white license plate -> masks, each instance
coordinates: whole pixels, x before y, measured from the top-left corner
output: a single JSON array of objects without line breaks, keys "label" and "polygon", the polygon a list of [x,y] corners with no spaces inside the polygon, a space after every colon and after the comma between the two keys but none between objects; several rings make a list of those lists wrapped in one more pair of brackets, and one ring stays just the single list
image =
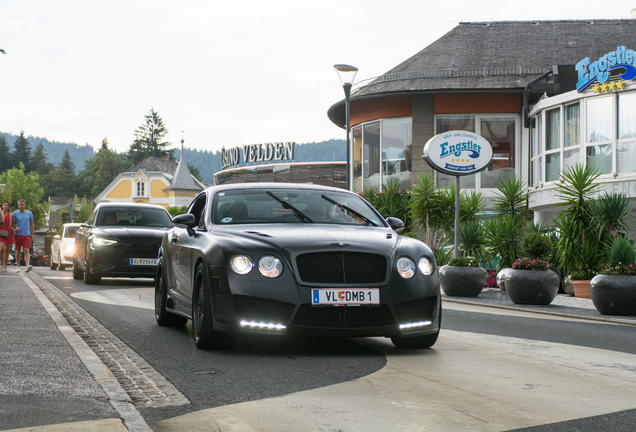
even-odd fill
[{"label": "white license plate", "polygon": [[366,289],[312,289],[312,305],[318,305],[374,305],[380,303],[380,294],[378,288]]},{"label": "white license plate", "polygon": [[130,258],[130,265],[136,265],[149,266],[154,265],[154,266],[158,265],[158,259],[148,259],[134,258]]}]

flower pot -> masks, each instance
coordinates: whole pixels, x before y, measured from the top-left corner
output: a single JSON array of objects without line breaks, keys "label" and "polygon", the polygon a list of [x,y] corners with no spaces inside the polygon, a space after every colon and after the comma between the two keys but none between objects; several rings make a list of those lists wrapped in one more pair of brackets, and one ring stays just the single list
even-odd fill
[{"label": "flower pot", "polygon": [[497,284],[501,290],[501,291],[505,291],[505,278],[507,274],[511,268],[502,268],[497,274],[496,278]]},{"label": "flower pot", "polygon": [[545,305],[550,304],[557,294],[559,289],[560,280],[557,274],[550,270],[523,270],[511,269],[506,273],[505,282],[506,291],[512,302],[516,304]]},{"label": "flower pot", "polygon": [[590,299],[590,280],[571,280],[574,290],[575,297],[580,298],[585,298]]},{"label": "flower pot", "polygon": [[589,291],[594,305],[599,312],[604,315],[636,316],[636,276],[616,275],[596,275],[590,282]]},{"label": "flower pot", "polygon": [[439,276],[441,288],[447,296],[475,297],[479,295],[487,282],[488,278],[488,273],[483,267],[454,266],[444,265],[439,271]]}]

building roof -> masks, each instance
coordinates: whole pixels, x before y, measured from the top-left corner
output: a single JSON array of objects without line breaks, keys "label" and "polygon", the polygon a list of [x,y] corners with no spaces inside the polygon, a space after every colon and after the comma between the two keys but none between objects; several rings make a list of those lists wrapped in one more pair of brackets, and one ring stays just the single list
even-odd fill
[{"label": "building roof", "polygon": [[174,174],[178,166],[178,162],[173,160],[167,160],[162,158],[156,157],[150,157],[145,159],[128,169],[123,172],[128,173],[135,173],[143,169],[147,172],[163,172],[172,175]]},{"label": "building roof", "polygon": [[352,98],[384,93],[471,89],[512,89],[521,90],[531,81],[547,71],[552,70],[553,66],[573,66],[586,57],[594,61],[620,46],[626,46],[630,49],[636,48],[636,19],[619,19],[614,20],[507,21],[495,22],[468,22],[460,24],[436,41],[353,94]]},{"label": "building roof", "polygon": [[201,191],[205,189],[205,188],[190,172],[184,157],[183,144],[183,138],[182,140],[181,157],[174,173],[170,186],[169,186],[163,190],[190,190]]}]

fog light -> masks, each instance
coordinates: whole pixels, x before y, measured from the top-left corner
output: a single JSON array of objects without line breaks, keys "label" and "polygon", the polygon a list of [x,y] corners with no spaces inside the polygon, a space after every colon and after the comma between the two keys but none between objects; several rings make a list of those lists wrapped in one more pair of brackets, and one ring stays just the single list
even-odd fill
[{"label": "fog light", "polygon": [[242,327],[247,327],[263,329],[278,330],[282,330],[286,329],[286,326],[281,324],[269,323],[243,320],[239,322]]},{"label": "fog light", "polygon": [[404,329],[408,329],[426,326],[432,324],[432,321],[429,320],[425,321],[410,323],[400,324],[399,327],[401,330]]}]

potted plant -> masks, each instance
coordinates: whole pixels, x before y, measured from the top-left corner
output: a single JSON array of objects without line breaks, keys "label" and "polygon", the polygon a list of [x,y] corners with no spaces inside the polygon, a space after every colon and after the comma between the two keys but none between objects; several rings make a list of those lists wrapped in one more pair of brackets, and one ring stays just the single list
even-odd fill
[{"label": "potted plant", "polygon": [[610,257],[610,266],[602,270],[600,274],[592,278],[590,285],[590,294],[595,307],[602,315],[636,316],[636,263],[636,255],[634,249],[626,238],[620,237],[613,244]]},{"label": "potted plant", "polygon": [[520,258],[513,263],[512,268],[506,273],[505,280],[505,289],[512,302],[516,304],[546,305],[551,303],[557,295],[559,288],[560,280],[558,276],[554,271],[550,270],[551,264],[544,260],[524,258]]},{"label": "potted plant", "polygon": [[442,266],[439,272],[440,285],[445,294],[449,296],[475,297],[480,294],[488,280],[488,273],[484,268],[480,267],[478,261],[471,257],[460,257],[451,259],[448,265]]}]

